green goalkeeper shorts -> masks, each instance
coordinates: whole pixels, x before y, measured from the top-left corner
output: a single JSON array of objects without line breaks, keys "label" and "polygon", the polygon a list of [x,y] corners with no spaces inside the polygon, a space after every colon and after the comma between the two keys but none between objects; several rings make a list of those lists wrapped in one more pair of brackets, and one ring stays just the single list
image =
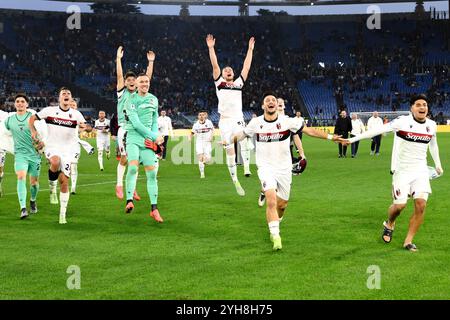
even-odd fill
[{"label": "green goalkeeper shorts", "polygon": [[31,160],[27,157],[19,156],[21,155],[16,155],[14,164],[15,172],[21,171],[25,171],[30,175],[33,177],[39,177],[40,175],[41,163],[36,161]]},{"label": "green goalkeeper shorts", "polygon": [[128,143],[128,141],[127,140],[126,149],[128,162],[135,160],[136,160],[140,163],[141,163],[145,166],[155,166],[157,159],[155,152],[153,150],[145,148],[145,146],[138,145],[133,143]]}]

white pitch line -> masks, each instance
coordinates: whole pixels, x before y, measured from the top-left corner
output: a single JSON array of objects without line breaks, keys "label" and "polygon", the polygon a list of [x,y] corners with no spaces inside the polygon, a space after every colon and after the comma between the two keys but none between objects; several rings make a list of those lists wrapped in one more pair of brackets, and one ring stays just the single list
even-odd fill
[{"label": "white pitch line", "polygon": [[[77,189],[79,187],[83,187],[99,185],[109,184],[116,183],[116,180],[112,181],[111,181],[95,183],[85,184],[77,185]],[[17,192],[13,192],[15,193],[8,193],[4,194],[4,196],[13,195],[17,195]],[[39,192],[44,191],[48,191],[51,189],[40,189]],[[145,178],[139,178],[136,180],[142,180]]]}]

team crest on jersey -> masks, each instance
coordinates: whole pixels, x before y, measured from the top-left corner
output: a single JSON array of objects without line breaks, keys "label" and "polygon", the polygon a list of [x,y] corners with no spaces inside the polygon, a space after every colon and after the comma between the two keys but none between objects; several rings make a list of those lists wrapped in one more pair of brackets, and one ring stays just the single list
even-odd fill
[{"label": "team crest on jersey", "polygon": [[72,118],[72,114],[69,114],[69,118]]},{"label": "team crest on jersey", "polygon": [[430,132],[430,129],[427,125],[426,130],[428,132]]},{"label": "team crest on jersey", "polygon": [[276,127],[279,131],[281,129],[281,125],[282,124],[278,123],[277,122]]},{"label": "team crest on jersey", "polygon": [[401,193],[400,189],[396,189],[398,190],[395,190],[395,193],[398,198],[401,194]]},{"label": "team crest on jersey", "polygon": [[263,127],[263,125],[260,125],[260,129],[264,128]]},{"label": "team crest on jersey", "polygon": [[410,130],[413,126],[414,125],[410,125]]}]

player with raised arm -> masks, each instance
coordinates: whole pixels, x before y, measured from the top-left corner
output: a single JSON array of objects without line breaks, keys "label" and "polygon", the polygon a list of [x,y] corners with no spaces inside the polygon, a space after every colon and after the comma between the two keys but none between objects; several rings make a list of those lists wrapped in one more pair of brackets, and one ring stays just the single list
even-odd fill
[{"label": "player with raised arm", "polygon": [[101,172],[104,170],[103,161],[103,151],[107,152],[106,153],[107,159],[111,158],[110,157],[110,135],[109,137],[110,129],[110,120],[106,119],[106,115],[105,111],[99,111],[99,119],[95,120],[94,129],[96,132],[96,138],[98,157],[98,161]]},{"label": "player with raised arm", "polygon": [[264,113],[263,115],[252,119],[246,127],[232,137],[232,141],[238,141],[256,135],[256,163],[258,170],[258,175],[266,200],[266,216],[270,234],[270,238],[273,243],[273,250],[278,250],[282,249],[280,233],[280,220],[283,216],[289,200],[292,177],[292,159],[290,151],[290,137],[292,132],[298,132],[299,130],[312,137],[337,141],[341,141],[340,136],[334,136],[313,128],[304,126],[304,122],[295,118],[283,117],[278,115],[277,110],[277,99],[272,93],[266,93],[263,97],[263,105]]},{"label": "player with raised arm", "polygon": [[[93,146],[87,141],[80,139],[78,135],[78,129],[76,133],[78,140],[78,145],[75,153],[71,163],[70,177],[71,181],[71,194],[74,195],[76,194],[76,190],[78,174],[78,164],[81,154],[81,147],[90,155],[94,154],[95,150]],[[58,204],[58,200],[56,192],[56,184],[54,187],[53,195],[51,198],[55,204]],[[71,109],[78,110],[78,106],[76,100],[72,98],[70,105]]]},{"label": "player with raised arm", "polygon": [[125,127],[127,134],[126,150],[128,161],[128,167],[126,181],[126,196],[127,202],[125,212],[130,213],[134,208],[133,199],[133,195],[136,185],[136,176],[139,164],[143,163],[147,179],[147,189],[151,204],[150,216],[159,223],[163,222],[157,207],[158,190],[156,166],[157,160],[156,154],[160,151],[159,145],[164,142],[164,138],[158,135],[158,99],[153,95],[148,92],[150,85],[150,78],[145,74],[141,74],[136,78],[137,88],[137,92],[132,94],[125,104],[124,110],[126,122]]},{"label": "player with raised arm", "polygon": [[[230,66],[226,66],[221,71],[214,48],[215,44],[215,39],[211,34],[207,34],[206,41],[209,51],[209,55],[213,70],[213,76],[215,83],[216,93],[218,100],[218,111],[220,115],[219,127],[221,134],[222,141],[229,141],[224,145],[226,152],[226,160],[230,175],[237,192],[240,196],[244,196],[245,192],[239,182],[237,175],[234,144],[230,143],[230,137],[235,133],[243,129],[245,125],[242,109],[242,89],[248,76],[252,61],[255,40],[252,36],[249,41],[246,57],[243,64],[243,68],[239,77],[234,80],[234,71]],[[247,140],[240,141],[241,154],[244,164],[244,173],[247,177],[251,175],[250,168],[250,152]]]},{"label": "player with raised arm", "polygon": [[71,163],[78,149],[78,137],[77,133],[78,129],[83,130],[91,131],[92,129],[86,122],[82,114],[77,110],[72,109],[70,106],[72,98],[71,90],[63,86],[59,91],[59,106],[55,107],[47,107],[29,118],[29,124],[32,137],[35,143],[41,143],[40,138],[37,133],[35,125],[36,120],[44,120],[47,124],[48,135],[44,151],[45,155],[49,162],[50,168],[48,173],[50,181],[54,181],[59,180],[60,186],[60,205],[59,224],[66,224],[66,213],[70,195],[69,191],[68,180],[70,176]]},{"label": "player with raised arm", "polygon": [[39,188],[39,179],[41,164],[41,156],[37,150],[43,148],[43,142],[35,146],[32,139],[30,129],[28,125],[29,119],[33,114],[27,110],[29,101],[28,97],[24,94],[19,94],[15,96],[14,103],[17,112],[9,116],[5,121],[5,128],[12,133],[14,144],[14,153],[15,159],[14,166],[17,177],[17,191],[20,208],[20,218],[24,219],[28,217],[28,212],[26,207],[27,193],[26,180],[28,175],[30,178],[30,213],[34,214],[38,212],[36,201]]},{"label": "player with raised arm", "polygon": [[[123,178],[125,173],[127,162],[127,157],[125,141],[126,134],[125,125],[124,107],[127,100],[136,90],[135,80],[136,82],[136,75],[129,70],[124,77],[122,68],[123,48],[121,45],[117,51],[116,61],[117,85],[117,96],[118,100],[117,107],[117,115],[119,128],[117,135],[117,142],[120,154],[120,160],[117,168],[117,172],[116,195],[119,199],[123,199]],[[156,56],[153,51],[148,51],[147,56],[148,64],[146,72],[147,75],[151,80],[153,72],[153,66]],[[134,200],[141,200],[135,189],[134,194]]]},{"label": "player with raised arm", "polygon": [[436,123],[427,117],[429,110],[428,99],[424,94],[411,97],[410,106],[411,115],[401,116],[379,128],[372,129],[352,138],[345,140],[345,144],[353,143],[362,139],[368,139],[389,132],[395,132],[391,164],[391,172],[393,176],[392,187],[393,202],[388,210],[388,218],[383,224],[382,240],[387,243],[391,242],[396,219],[405,207],[409,196],[414,199],[414,213],[410,219],[408,232],[403,244],[404,248],[413,252],[419,250],[412,240],[423,222],[426,205],[431,190],[429,173],[427,163],[427,153],[429,149],[435,164],[437,174],[442,175],[443,171],[439,155],[436,133],[437,129]]},{"label": "player with raised arm", "polygon": [[205,164],[210,161],[211,157],[212,146],[211,146],[214,134],[214,126],[212,122],[208,119],[208,114],[205,110],[198,113],[198,120],[194,124],[189,136],[190,141],[195,134],[196,138],[196,153],[198,158],[198,162],[200,174],[200,178],[205,178],[205,172],[204,174]]}]

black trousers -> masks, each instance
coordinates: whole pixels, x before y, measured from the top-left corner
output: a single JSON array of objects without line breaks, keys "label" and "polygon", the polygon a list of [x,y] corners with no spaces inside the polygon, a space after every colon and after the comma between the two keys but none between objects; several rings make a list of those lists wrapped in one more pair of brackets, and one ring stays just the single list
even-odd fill
[{"label": "black trousers", "polygon": [[162,158],[165,159],[166,159],[167,145],[169,137],[170,136],[164,136],[163,148],[164,146]]},{"label": "black trousers", "polygon": [[[339,151],[339,155],[342,156],[346,156],[347,148],[347,146],[343,146],[343,145],[339,143],[338,145]],[[347,139],[348,137],[348,132],[344,133],[340,133],[337,135],[342,135],[342,138]]]},{"label": "black trousers", "polygon": [[[351,144],[351,150],[352,156],[356,156],[356,155],[358,151],[359,145],[359,141],[357,141]],[[350,137],[354,137],[356,136],[351,134]]]},{"label": "black trousers", "polygon": [[375,149],[375,153],[379,153],[381,142],[381,135],[379,135],[372,138],[371,149],[372,153]]}]

